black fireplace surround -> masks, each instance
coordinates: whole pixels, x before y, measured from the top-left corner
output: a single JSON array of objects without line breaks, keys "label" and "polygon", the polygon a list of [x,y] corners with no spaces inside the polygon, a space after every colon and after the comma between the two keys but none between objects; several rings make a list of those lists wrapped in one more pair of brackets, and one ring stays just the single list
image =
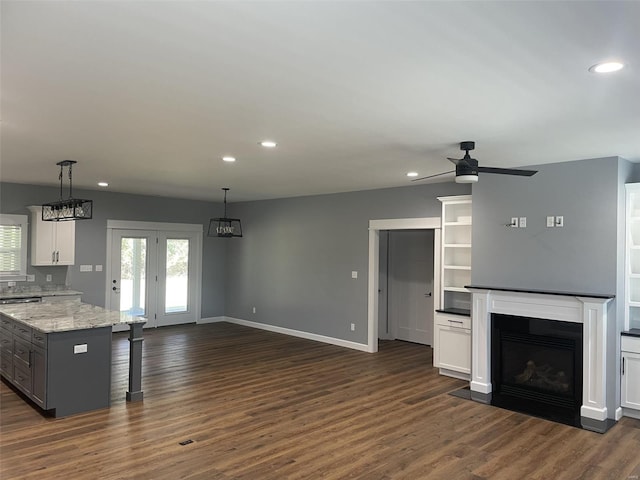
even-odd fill
[{"label": "black fireplace surround", "polygon": [[537,416],[561,423],[580,427],[580,408],[582,404],[583,355],[582,324],[492,313],[491,318],[492,322],[491,345],[492,405]]}]

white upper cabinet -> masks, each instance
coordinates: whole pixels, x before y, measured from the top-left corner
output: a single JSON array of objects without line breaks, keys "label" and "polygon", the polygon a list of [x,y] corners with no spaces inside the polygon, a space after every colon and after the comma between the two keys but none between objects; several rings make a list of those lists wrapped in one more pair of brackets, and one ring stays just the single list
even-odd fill
[{"label": "white upper cabinet", "polygon": [[60,222],[46,221],[42,221],[41,206],[32,206],[28,208],[32,212],[31,219],[31,265],[35,266],[56,265],[73,265],[75,261],[75,221],[64,221]]}]

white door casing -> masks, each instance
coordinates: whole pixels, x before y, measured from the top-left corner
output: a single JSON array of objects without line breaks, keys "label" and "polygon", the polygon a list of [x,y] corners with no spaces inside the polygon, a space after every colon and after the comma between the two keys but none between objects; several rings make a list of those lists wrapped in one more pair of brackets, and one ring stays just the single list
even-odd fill
[{"label": "white door casing", "polygon": [[[202,225],[107,220],[106,296],[105,301],[106,309],[120,310],[120,295],[118,282],[120,278],[120,247],[122,238],[130,238],[145,239],[147,247],[147,255],[145,268],[144,301],[144,315],[148,320],[145,328],[185,323],[195,323],[200,319],[201,311],[202,233],[203,229]],[[181,247],[188,252],[188,267],[182,266],[179,274],[187,278],[177,278],[175,265],[172,261],[176,255],[167,257],[167,252],[172,250],[168,245]],[[171,264],[167,270],[167,260]]]},{"label": "white door casing", "polygon": [[[434,280],[433,291],[440,291],[440,276],[439,267],[440,263],[441,227],[441,217],[428,217],[425,218],[391,219],[369,220],[369,248],[368,277],[368,321],[367,352],[374,353],[378,351],[378,318],[379,296],[378,292],[379,284],[379,239],[381,230],[396,230],[429,229],[434,230]],[[434,308],[440,308],[436,295]]]}]

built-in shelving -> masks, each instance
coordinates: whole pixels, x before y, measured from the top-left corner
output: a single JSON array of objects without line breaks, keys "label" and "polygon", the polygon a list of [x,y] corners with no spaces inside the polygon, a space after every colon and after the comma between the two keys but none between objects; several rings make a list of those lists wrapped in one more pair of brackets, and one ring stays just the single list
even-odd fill
[{"label": "built-in shelving", "polygon": [[470,195],[437,198],[442,202],[442,220],[440,261],[441,287],[434,317],[434,365],[440,369],[440,373],[458,378],[469,379],[470,371],[471,339],[471,320],[470,316],[471,294],[464,286],[471,284],[472,207]]}]

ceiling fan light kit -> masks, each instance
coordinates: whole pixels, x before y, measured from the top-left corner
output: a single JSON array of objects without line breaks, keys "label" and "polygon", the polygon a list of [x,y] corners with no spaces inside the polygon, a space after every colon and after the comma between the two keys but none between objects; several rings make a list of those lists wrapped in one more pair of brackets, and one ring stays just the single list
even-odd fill
[{"label": "ceiling fan light kit", "polygon": [[[42,221],[68,221],[90,219],[92,218],[92,200],[72,198],[72,166],[78,162],[71,160],[65,160],[57,163],[60,168],[59,178],[60,182],[60,200],[48,203],[42,204]],[[68,167],[69,189],[69,198],[63,199],[63,171],[64,167]]]},{"label": "ceiling fan light kit", "polygon": [[207,236],[212,237],[230,238],[235,237],[243,237],[242,228],[240,219],[232,218],[227,217],[226,207],[227,205],[226,199],[229,188],[225,187],[221,189],[224,191],[224,217],[218,218],[211,218],[210,221]]}]

